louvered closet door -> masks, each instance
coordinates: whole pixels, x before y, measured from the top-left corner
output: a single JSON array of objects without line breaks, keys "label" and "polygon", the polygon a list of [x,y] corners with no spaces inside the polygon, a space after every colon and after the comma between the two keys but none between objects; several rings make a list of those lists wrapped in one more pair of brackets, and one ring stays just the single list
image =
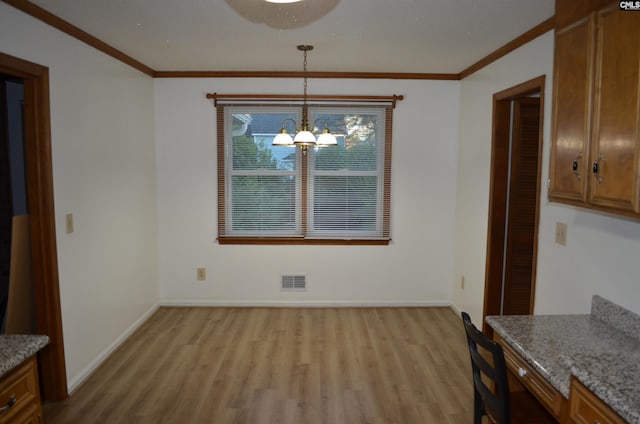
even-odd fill
[{"label": "louvered closet door", "polygon": [[508,216],[507,242],[505,259],[504,304],[503,314],[530,314],[534,257],[538,174],[539,109],[541,104],[539,98],[522,98],[514,101],[512,144]]}]

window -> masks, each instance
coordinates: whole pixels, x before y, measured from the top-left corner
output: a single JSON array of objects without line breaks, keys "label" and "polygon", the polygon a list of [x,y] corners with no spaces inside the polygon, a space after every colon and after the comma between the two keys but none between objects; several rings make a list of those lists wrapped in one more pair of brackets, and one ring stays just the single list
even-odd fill
[{"label": "window", "polygon": [[308,223],[307,234],[311,237],[338,238],[383,238],[384,147],[385,122],[383,109],[342,110],[325,108],[324,110],[311,109],[309,113],[311,120],[321,119],[328,123],[338,140],[338,146],[314,149],[309,156],[308,179]]},{"label": "window", "polygon": [[296,110],[278,109],[267,111],[246,107],[229,107],[225,113],[225,147],[225,208],[226,222],[225,235],[241,237],[279,237],[298,236],[302,233],[300,216],[301,196],[300,161],[294,148],[281,146],[272,146],[272,140],[279,131],[282,121],[288,117],[298,122]]},{"label": "window", "polygon": [[272,146],[272,140],[278,134],[285,118],[301,123],[303,107],[299,104],[280,104],[273,102],[222,103],[217,101],[218,132],[218,239],[221,244],[265,243],[298,244],[328,243],[371,244],[388,244],[390,237],[390,180],[392,107],[386,103],[382,105],[366,103],[350,104],[314,104],[307,107],[309,122],[326,122],[338,141],[338,146],[309,148],[305,154],[298,147]]}]

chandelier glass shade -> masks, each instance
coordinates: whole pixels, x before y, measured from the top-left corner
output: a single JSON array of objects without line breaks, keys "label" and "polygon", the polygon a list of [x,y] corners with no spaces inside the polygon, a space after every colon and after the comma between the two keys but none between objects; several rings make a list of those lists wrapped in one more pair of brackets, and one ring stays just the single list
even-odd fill
[{"label": "chandelier glass shade", "polygon": [[[337,140],[333,134],[332,135],[326,122],[320,119],[316,120],[314,124],[314,128],[318,128],[318,123],[322,123],[323,125],[321,134],[316,137],[312,131],[310,131],[306,119],[304,119],[301,128],[298,130],[293,119],[288,118],[283,121],[280,131],[273,140],[272,145],[281,146],[294,146],[298,145],[304,147],[315,146],[320,147],[337,145]],[[288,132],[286,126],[286,122],[291,122],[296,132],[293,139]]]}]

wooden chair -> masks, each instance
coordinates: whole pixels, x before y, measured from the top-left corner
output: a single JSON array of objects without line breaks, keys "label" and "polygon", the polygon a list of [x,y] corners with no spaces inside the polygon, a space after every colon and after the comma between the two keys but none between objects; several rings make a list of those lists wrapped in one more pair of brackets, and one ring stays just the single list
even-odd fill
[{"label": "wooden chair", "polygon": [[[474,424],[482,424],[482,416],[487,416],[490,422],[502,424],[544,424],[557,422],[529,392],[525,391],[510,393],[508,379],[508,373],[502,348],[499,344],[490,339],[474,326],[466,312],[461,312],[467,338],[472,368],[474,387]],[[486,353],[480,353],[478,346],[482,348]]]}]

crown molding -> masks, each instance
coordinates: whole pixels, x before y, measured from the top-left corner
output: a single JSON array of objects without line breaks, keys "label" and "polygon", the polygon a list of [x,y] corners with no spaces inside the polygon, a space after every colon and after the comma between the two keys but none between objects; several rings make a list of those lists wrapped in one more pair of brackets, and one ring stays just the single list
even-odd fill
[{"label": "crown molding", "polygon": [[112,57],[150,76],[154,77],[154,70],[133,58],[66,21],[38,6],[26,0],[0,0],[5,3],[67,34]]},{"label": "crown molding", "polygon": [[431,80],[459,80],[458,74],[440,73],[402,73],[380,72],[307,72],[307,73],[295,71],[296,72],[270,71],[157,71],[153,74],[155,78],[301,78],[305,77],[310,78],[360,79]]},{"label": "crown molding", "polygon": [[549,31],[555,29],[555,19],[553,16],[524,33],[514,39],[496,50],[462,71],[458,75],[459,79],[461,80],[494,62],[511,52]]},{"label": "crown molding", "polygon": [[[305,76],[304,72],[262,71],[158,71],[151,68],[66,21],[27,0],[0,0],[5,3],[75,38],[120,61],[154,78],[301,78]],[[555,28],[555,18],[551,17],[458,73],[404,73],[382,72],[307,72],[306,77],[311,78],[356,79],[430,80],[461,80],[467,77],[543,34]]]}]

